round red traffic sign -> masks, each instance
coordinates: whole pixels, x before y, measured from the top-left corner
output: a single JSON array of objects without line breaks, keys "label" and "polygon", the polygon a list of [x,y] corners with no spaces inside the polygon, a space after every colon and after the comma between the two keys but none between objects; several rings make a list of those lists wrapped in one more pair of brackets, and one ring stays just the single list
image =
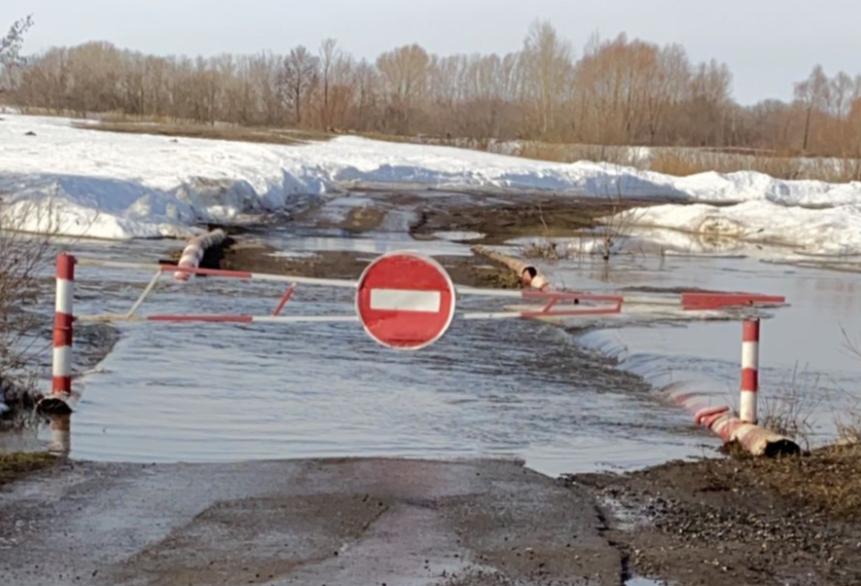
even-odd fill
[{"label": "round red traffic sign", "polygon": [[433,259],[413,252],[393,252],[378,258],[367,267],[359,279],[356,300],[357,313],[367,333],[379,343],[391,348],[406,350],[416,350],[432,344],[444,335],[453,320],[456,302],[454,285],[444,268]]}]

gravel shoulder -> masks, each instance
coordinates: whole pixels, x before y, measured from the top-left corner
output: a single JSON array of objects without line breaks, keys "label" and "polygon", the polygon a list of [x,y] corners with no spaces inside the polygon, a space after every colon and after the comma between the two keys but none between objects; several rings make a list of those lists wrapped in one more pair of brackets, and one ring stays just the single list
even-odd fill
[{"label": "gravel shoulder", "polygon": [[614,527],[608,536],[620,546],[631,572],[686,584],[717,586],[745,584],[788,584],[848,586],[861,583],[861,445],[827,447],[802,456],[773,459],[710,459],[693,462],[671,462],[661,466],[624,475],[591,474],[569,477],[570,484],[579,489],[588,489],[603,502]]}]

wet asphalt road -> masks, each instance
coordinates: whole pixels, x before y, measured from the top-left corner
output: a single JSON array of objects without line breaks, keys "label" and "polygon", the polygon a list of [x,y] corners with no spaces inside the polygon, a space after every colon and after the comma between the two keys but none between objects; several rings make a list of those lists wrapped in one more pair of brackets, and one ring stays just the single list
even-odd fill
[{"label": "wet asphalt road", "polygon": [[572,584],[621,585],[624,561],[602,534],[606,527],[596,505],[584,491],[568,488],[515,462],[481,460],[445,462],[398,459],[340,459],[248,462],[231,464],[177,464],[161,465],[66,463],[20,483],[0,495],[0,572],[6,584],[21,586],[59,584],[164,585],[312,584],[365,585]]}]

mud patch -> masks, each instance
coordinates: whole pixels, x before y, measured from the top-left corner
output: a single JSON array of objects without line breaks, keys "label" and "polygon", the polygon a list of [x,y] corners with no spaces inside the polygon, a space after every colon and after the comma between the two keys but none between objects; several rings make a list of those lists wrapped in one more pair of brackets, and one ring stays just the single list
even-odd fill
[{"label": "mud patch", "polygon": [[[306,277],[340,279],[358,279],[369,263],[368,254],[349,251],[322,251],[306,256],[281,256],[276,248],[263,243],[248,241],[231,241],[225,248],[219,261],[219,267],[228,270],[238,270],[278,274],[289,274]],[[483,260],[477,263],[474,257],[449,256],[434,257],[449,273],[456,284],[473,287],[504,288],[520,288],[519,278],[510,270],[503,265]]]},{"label": "mud patch", "polygon": [[715,586],[774,583],[847,586],[861,583],[861,453],[861,445],[825,448],[802,457],[773,459],[707,460],[690,463],[672,462],[662,466],[622,476],[604,475],[581,475],[570,478],[575,486],[587,486],[626,507],[636,520],[634,528],[614,529],[612,537],[629,556],[633,567],[639,574],[690,583],[701,583]]},{"label": "mud patch", "polygon": [[421,210],[418,222],[410,229],[413,236],[419,238],[432,238],[435,232],[477,232],[485,235],[483,244],[499,244],[511,239],[539,234],[548,237],[572,237],[586,233],[597,226],[599,218],[633,207],[635,202],[606,201],[594,198],[542,197],[533,195],[496,197],[474,195],[470,200],[440,204],[430,203]]}]

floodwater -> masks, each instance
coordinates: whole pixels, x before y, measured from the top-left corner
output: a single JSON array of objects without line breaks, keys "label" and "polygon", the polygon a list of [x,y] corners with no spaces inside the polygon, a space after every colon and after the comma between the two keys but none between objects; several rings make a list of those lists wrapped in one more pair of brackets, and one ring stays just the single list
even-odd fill
[{"label": "floodwater", "polygon": [[[677,287],[759,293],[786,296],[789,306],[765,312],[760,334],[760,373],[759,418],[788,417],[798,423],[802,443],[814,446],[835,440],[839,423],[850,423],[853,413],[861,417],[861,357],[854,354],[846,343],[861,341],[861,275],[764,262],[756,257],[733,258],[672,256],[663,258],[637,258],[616,264],[608,274],[597,267],[567,266],[557,269],[558,278],[581,287]],[[581,344],[619,358],[621,368],[640,376],[657,388],[674,382],[697,394],[710,395],[716,404],[738,405],[742,330],[740,321],[694,321],[681,325],[627,324],[623,327],[590,332],[578,338]]]},{"label": "floodwater", "polygon": [[[529,466],[547,474],[642,467],[671,459],[712,455],[719,441],[693,426],[689,414],[663,401],[653,387],[680,380],[727,403],[737,394],[741,335],[740,322],[690,321],[660,324],[636,319],[578,329],[518,320],[455,322],[447,335],[432,347],[415,353],[394,352],[375,345],[357,323],[274,325],[181,324],[120,324],[120,341],[104,361],[77,381],[84,393],[71,425],[71,457],[111,461],[158,462],[357,456],[399,456],[441,458],[496,457],[522,459]],[[607,264],[589,257],[547,265],[556,280],[578,290],[605,290],[634,286],[693,287],[786,295],[792,307],[778,309],[762,326],[761,371],[763,401],[790,400],[803,407],[815,442],[835,437],[834,412],[845,411],[858,402],[861,364],[845,351],[840,327],[861,335],[860,276],[762,263],[758,259],[621,255]],[[140,313],[271,313],[283,291],[271,283],[199,278],[180,286],[164,279]],[[468,254],[467,246],[445,239],[417,242],[402,233],[352,237],[334,230],[309,230],[273,233],[268,240],[289,255],[304,255],[322,250],[354,250],[373,258],[380,253],[407,248],[431,254]],[[76,313],[126,312],[152,275],[141,272],[81,268],[77,277]],[[346,315],[354,312],[350,291],[300,286],[286,310],[293,313]],[[89,243],[75,247],[81,256],[156,262],[171,244],[142,242],[121,245]],[[35,439],[43,446],[52,440],[47,427]]]}]

